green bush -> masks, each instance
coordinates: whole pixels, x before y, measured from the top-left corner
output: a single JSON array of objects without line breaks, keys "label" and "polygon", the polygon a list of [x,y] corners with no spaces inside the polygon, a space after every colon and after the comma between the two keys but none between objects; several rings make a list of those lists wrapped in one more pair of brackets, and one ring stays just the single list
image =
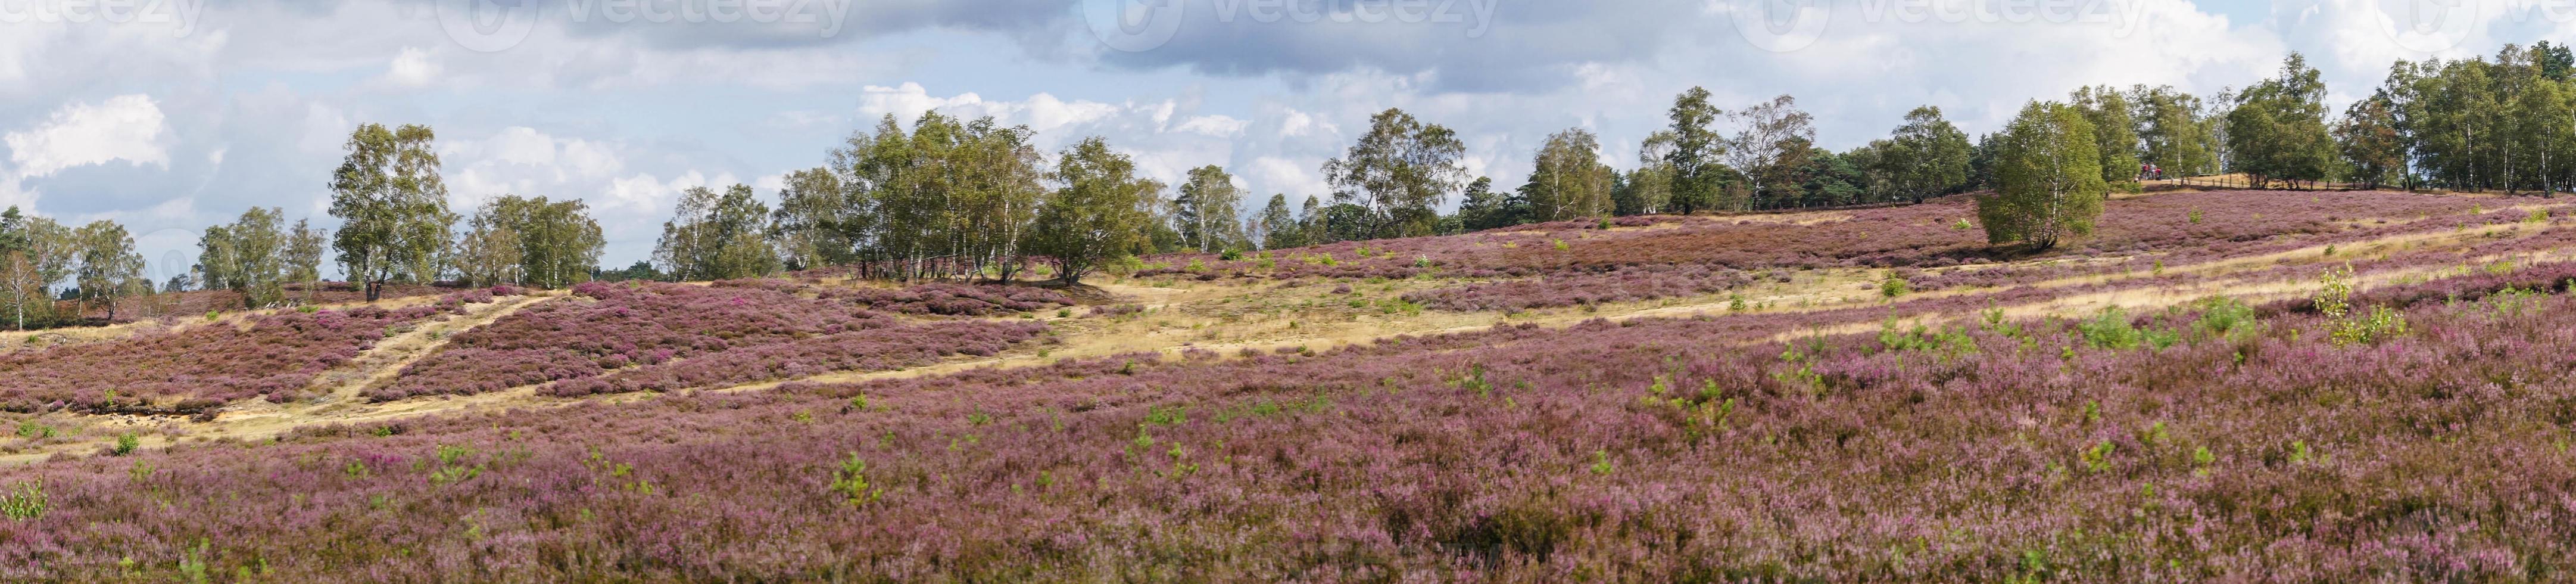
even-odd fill
[{"label": "green bush", "polygon": [[851,506],[862,506],[881,498],[882,491],[871,484],[865,475],[866,463],[854,452],[846,461],[841,462],[830,486],[831,490],[844,496]]},{"label": "green bush", "polygon": [[42,516],[48,508],[48,499],[41,483],[25,483],[0,495],[0,516],[15,521],[31,520]]}]

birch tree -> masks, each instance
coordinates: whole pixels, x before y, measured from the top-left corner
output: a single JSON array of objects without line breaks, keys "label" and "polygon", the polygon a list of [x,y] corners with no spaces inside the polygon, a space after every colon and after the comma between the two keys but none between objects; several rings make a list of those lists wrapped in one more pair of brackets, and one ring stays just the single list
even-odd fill
[{"label": "birch tree", "polygon": [[2102,181],[2098,143],[2090,124],[2078,108],[2056,102],[2032,102],[2011,122],[1999,140],[1995,171],[1999,185],[1993,192],[1977,197],[1978,212],[1991,244],[2022,243],[2034,249],[2049,249],[2066,239],[2090,234],[2107,196],[2107,185]]}]

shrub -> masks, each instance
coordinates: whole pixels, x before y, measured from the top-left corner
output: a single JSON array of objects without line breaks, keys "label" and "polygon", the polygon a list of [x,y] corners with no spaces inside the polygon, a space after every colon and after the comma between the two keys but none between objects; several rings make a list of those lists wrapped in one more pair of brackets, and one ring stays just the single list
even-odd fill
[{"label": "shrub", "polygon": [[867,465],[857,453],[852,453],[846,461],[841,462],[831,481],[831,490],[843,496],[847,503],[852,507],[863,506],[882,497],[882,491],[870,483],[865,474]]},{"label": "shrub", "polygon": [[5,491],[0,491],[0,516],[13,521],[26,521],[35,519],[44,515],[48,508],[48,497],[42,484],[37,481],[15,485]]},{"label": "shrub", "polygon": [[2144,338],[2127,315],[2117,306],[2103,308],[2095,317],[2077,323],[2077,328],[2087,343],[2095,348],[2117,350],[2123,350],[2137,347]]}]

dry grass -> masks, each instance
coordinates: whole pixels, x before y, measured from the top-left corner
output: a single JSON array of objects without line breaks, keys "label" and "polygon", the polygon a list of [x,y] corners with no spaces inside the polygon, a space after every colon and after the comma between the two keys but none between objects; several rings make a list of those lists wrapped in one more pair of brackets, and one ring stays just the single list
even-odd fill
[{"label": "dry grass", "polygon": [[[1877,292],[1881,269],[1832,268],[1757,272],[1755,283],[1729,293],[1505,313],[1422,311],[1393,303],[1406,293],[1459,284],[1454,280],[1416,279],[1340,282],[1318,279],[1283,284],[1255,279],[1200,281],[1174,276],[1139,278],[1096,277],[1092,287],[1077,291],[1086,303],[1137,305],[1139,313],[1094,317],[1085,306],[1033,315],[1054,327],[1055,343],[1024,345],[990,357],[952,359],[936,365],[887,372],[841,373],[737,386],[720,391],[757,391],[791,381],[841,382],[944,374],[978,368],[1039,365],[1060,360],[1140,352],[1175,354],[1196,348],[1230,356],[1243,349],[1269,351],[1296,346],[1321,350],[1397,336],[1478,330],[1500,324],[1566,326],[1597,318],[1615,320],[1726,315],[1740,312],[1754,314],[1797,313],[1884,304],[1890,315],[1918,322],[1963,321],[1977,316],[1913,308],[1918,302],[1995,293],[1994,289],[1954,289],[1912,294],[1891,302]],[[210,423],[123,416],[22,415],[0,421],[13,425],[24,418],[62,429],[55,440],[0,439],[0,464],[31,462],[56,454],[84,454],[120,432],[144,433],[147,448],[186,440],[261,439],[304,425],[378,422],[433,414],[651,399],[650,393],[572,399],[543,396],[533,386],[470,396],[439,396],[370,404],[354,397],[365,388],[383,382],[411,361],[436,352],[448,338],[556,296],[514,298],[386,340],[348,366],[321,376],[325,397],[302,403],[233,405]],[[2060,278],[2020,285],[2043,290],[2109,284],[2112,289],[2055,296],[2048,300],[1992,305],[2015,317],[2081,316],[2115,305],[2134,311],[2178,305],[2220,295],[2255,301],[2295,298],[2314,292],[2314,281],[2279,276],[2275,266],[2367,261],[2399,252],[2462,249],[2461,266],[2505,260],[2524,262],[2576,260],[2576,249],[2535,249],[2506,256],[2466,254],[2466,248],[2506,237],[2528,237],[2561,225],[2505,225],[2399,235],[2336,245],[2341,252],[2330,257],[2322,245],[2174,266],[2164,272],[2191,276],[2187,284],[2148,283],[2148,270]],[[1668,229],[1700,221],[1760,221],[1808,225],[1845,220],[1848,213],[1828,211],[1733,217],[1694,217],[1635,229]],[[2357,282],[2364,288],[2417,281],[2463,267],[2370,271]],[[114,338],[168,327],[153,322],[59,331],[70,342]],[[1879,326],[1875,321],[1833,323],[1777,333],[1766,341],[1783,341],[1804,335],[1865,332]],[[2117,263],[2131,257],[2041,259],[1933,270],[1996,269],[2068,261]],[[2499,205],[2489,212],[2523,213],[2558,204],[2532,201]],[[178,322],[179,327],[239,324],[245,315],[227,315],[218,321]],[[377,303],[389,307],[432,301],[424,296]]]}]

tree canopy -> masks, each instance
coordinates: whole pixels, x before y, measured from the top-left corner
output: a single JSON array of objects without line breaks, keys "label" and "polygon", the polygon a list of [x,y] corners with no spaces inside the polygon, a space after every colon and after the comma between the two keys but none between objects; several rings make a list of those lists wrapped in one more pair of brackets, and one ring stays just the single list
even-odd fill
[{"label": "tree canopy", "polygon": [[1995,165],[1997,189],[1977,198],[1978,214],[1991,243],[2021,242],[2037,249],[2048,249],[2068,238],[2089,235],[2107,197],[2094,130],[2079,108],[2057,102],[2032,102],[2008,125],[1998,143]]}]

